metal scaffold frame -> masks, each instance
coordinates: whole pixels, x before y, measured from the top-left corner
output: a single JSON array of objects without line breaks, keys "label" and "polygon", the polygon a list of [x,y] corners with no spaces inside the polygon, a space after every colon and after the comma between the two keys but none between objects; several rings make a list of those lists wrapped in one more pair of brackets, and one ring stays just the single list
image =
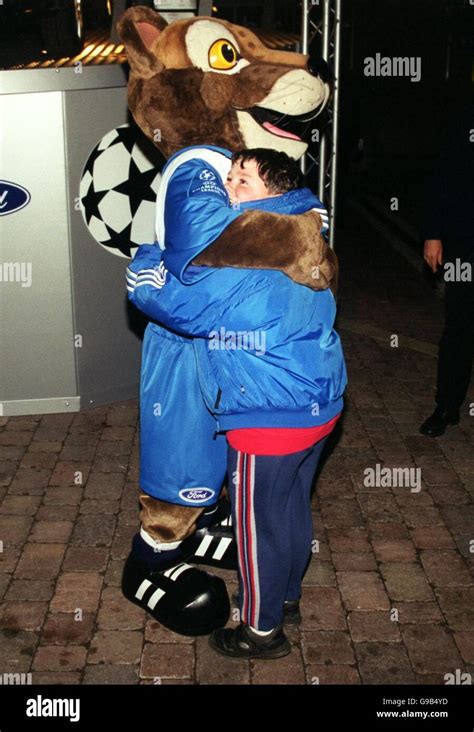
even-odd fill
[{"label": "metal scaffold frame", "polygon": [[[327,105],[328,122],[320,137],[319,147],[310,145],[302,161],[302,171],[308,175],[316,166],[318,170],[318,195],[327,207],[329,214],[329,245],[334,248],[336,204],[336,186],[340,72],[341,0],[302,0],[301,47],[301,53],[315,53],[329,64],[333,74],[333,88],[331,97]],[[320,44],[315,48],[318,37]]]}]

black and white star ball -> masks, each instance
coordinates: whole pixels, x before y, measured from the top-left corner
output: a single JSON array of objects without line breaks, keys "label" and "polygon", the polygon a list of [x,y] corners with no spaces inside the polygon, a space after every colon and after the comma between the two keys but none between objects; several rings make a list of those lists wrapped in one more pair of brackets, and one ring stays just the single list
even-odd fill
[{"label": "black and white star ball", "polygon": [[110,131],[103,137],[92,151],[83,170],[79,193],[83,218],[93,238],[108,251],[119,256],[132,257],[139,245],[152,243],[155,239],[156,196],[165,160],[157,148],[152,145],[136,127],[125,124]]}]

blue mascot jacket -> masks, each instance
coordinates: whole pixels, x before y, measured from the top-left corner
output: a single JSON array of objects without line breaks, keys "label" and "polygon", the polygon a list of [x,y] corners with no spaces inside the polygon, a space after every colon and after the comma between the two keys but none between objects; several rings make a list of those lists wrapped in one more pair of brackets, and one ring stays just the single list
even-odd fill
[{"label": "blue mascot jacket", "polygon": [[[144,346],[141,395],[142,447],[141,488],[158,498],[185,505],[207,505],[215,501],[225,470],[225,447],[220,436],[213,440],[210,433],[241,427],[303,427],[324,424],[342,410],[347,377],[340,339],[333,327],[336,309],[331,290],[317,291],[298,285],[280,271],[199,267],[190,264],[245,208],[257,208],[276,213],[296,214],[317,208],[327,229],[327,215],[319,200],[307,189],[299,189],[277,197],[241,204],[238,209],[231,208],[222,181],[229,167],[229,152],[213,147],[185,149],[169,160],[163,172],[164,188],[157,224],[158,239],[165,249],[152,245],[141,246],[127,272],[128,290],[131,301],[160,325],[150,324]],[[164,421],[161,401],[158,418],[149,419],[159,390],[164,398],[168,416]],[[193,347],[196,361],[192,367],[188,345]],[[201,392],[201,406],[195,387],[198,379]],[[177,481],[172,465],[179,466]]]}]

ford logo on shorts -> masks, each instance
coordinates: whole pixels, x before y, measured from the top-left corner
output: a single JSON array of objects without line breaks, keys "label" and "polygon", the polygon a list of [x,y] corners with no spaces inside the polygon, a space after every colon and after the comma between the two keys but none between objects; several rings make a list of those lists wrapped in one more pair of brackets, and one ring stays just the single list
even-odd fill
[{"label": "ford logo on shorts", "polygon": [[193,488],[183,489],[179,492],[179,496],[184,500],[190,503],[194,503],[198,504],[203,503],[210,499],[215,495],[215,491],[211,489],[203,487],[197,487]]},{"label": "ford logo on shorts", "polygon": [[5,215],[13,213],[25,207],[31,201],[31,195],[25,188],[17,184],[8,181],[0,180],[0,215]]}]

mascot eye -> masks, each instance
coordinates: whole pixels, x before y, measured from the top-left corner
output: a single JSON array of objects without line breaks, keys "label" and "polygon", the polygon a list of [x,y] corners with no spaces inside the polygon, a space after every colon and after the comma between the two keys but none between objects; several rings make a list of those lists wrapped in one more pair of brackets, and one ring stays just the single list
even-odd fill
[{"label": "mascot eye", "polygon": [[221,70],[228,70],[233,68],[238,63],[240,56],[234,45],[229,40],[221,39],[214,42],[209,50],[209,64],[212,69]]}]

